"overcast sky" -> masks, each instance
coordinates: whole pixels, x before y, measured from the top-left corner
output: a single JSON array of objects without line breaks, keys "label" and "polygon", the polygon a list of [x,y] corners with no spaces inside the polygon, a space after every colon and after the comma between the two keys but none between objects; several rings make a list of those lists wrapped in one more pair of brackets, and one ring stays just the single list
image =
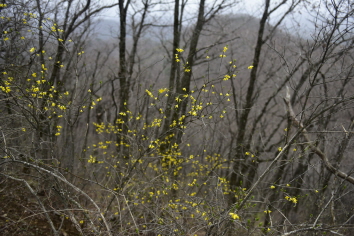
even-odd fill
[{"label": "overcast sky", "polygon": [[[237,4],[231,8],[224,10],[224,14],[230,13],[233,14],[248,14],[260,18],[262,14],[264,6],[264,0],[242,0]],[[295,28],[298,30],[300,29],[302,30],[301,34],[305,34],[309,32],[312,28],[308,20],[310,16],[307,11],[303,8],[299,7],[297,11],[290,16],[288,16],[284,22],[283,26],[291,30]],[[114,20],[118,20],[118,7],[116,7],[111,9],[104,12],[101,16],[104,18]],[[199,0],[189,0],[188,7],[185,12],[194,15],[198,8]],[[273,14],[271,19],[271,23],[274,23],[284,12],[287,7],[285,5]],[[173,4],[168,8],[171,12],[171,14],[164,13],[164,16],[173,16]],[[108,4],[116,2],[119,0],[103,0],[100,2]],[[310,2],[318,4],[316,5],[318,6],[322,0],[313,0]],[[220,1],[218,0],[207,0],[207,4],[210,4],[215,1]],[[274,0],[271,2],[280,2]]]},{"label": "overcast sky", "polygon": [[[231,9],[227,10],[234,13],[243,13],[253,15],[259,15],[262,11],[262,7],[264,0],[243,0],[245,1],[240,1],[236,6]],[[118,7],[105,11],[104,17],[110,18],[114,18],[117,16],[118,8]],[[193,8],[188,10],[197,10],[197,8],[199,0],[189,0],[189,8]],[[102,0],[101,3],[111,4],[118,1],[119,0]],[[207,4],[211,2],[216,1],[214,0],[207,0]],[[173,4],[170,9],[172,10],[173,6]]]}]

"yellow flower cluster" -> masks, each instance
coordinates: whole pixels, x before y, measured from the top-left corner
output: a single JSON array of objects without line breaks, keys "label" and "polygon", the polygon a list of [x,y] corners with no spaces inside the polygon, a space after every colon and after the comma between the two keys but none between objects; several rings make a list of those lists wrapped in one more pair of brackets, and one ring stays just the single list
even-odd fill
[{"label": "yellow flower cluster", "polygon": [[5,93],[7,93],[11,92],[11,88],[6,86],[7,87],[1,86],[0,85],[0,89]]},{"label": "yellow flower cluster", "polygon": [[294,203],[295,204],[299,201],[295,198],[297,197],[293,197],[287,196],[284,198],[289,201]]}]

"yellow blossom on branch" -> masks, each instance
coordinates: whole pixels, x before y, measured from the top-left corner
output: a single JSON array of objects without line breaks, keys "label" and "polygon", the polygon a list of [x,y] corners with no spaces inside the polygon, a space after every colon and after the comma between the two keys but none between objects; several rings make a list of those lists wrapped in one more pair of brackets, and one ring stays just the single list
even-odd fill
[{"label": "yellow blossom on branch", "polygon": [[226,81],[230,79],[230,75],[225,75],[223,79],[224,80]]},{"label": "yellow blossom on branch", "polygon": [[160,88],[158,92],[160,93],[163,93],[169,90],[166,88],[162,88],[161,89]]},{"label": "yellow blossom on branch", "polygon": [[10,87],[6,87],[0,86],[0,88],[3,92],[8,93],[11,91]]},{"label": "yellow blossom on branch", "polygon": [[295,204],[299,201],[295,198],[297,197],[292,197],[286,196],[285,199],[289,201],[294,203]]},{"label": "yellow blossom on branch", "polygon": [[240,217],[235,213],[231,213],[233,212],[229,213],[230,217],[235,220],[240,219]]}]

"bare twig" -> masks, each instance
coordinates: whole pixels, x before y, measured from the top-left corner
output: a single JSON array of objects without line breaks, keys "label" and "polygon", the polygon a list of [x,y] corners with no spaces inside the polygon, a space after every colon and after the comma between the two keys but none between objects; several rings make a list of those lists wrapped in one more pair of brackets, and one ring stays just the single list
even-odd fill
[{"label": "bare twig", "polygon": [[[291,105],[290,94],[289,87],[287,87],[287,91],[286,96],[284,99],[285,103],[286,103],[290,119],[292,120],[294,126],[300,128],[302,134],[312,151],[318,155],[324,163],[325,167],[333,174],[347,181],[352,184],[354,184],[354,178],[340,170],[340,169],[336,168],[332,165],[328,159],[328,158],[325,153],[316,146],[314,144],[310,139],[308,135],[308,131],[307,131],[305,126],[296,117],[293,109]],[[339,104],[340,103],[335,103],[334,105],[330,106],[330,108],[326,109],[323,110],[322,113],[329,109]]]}]

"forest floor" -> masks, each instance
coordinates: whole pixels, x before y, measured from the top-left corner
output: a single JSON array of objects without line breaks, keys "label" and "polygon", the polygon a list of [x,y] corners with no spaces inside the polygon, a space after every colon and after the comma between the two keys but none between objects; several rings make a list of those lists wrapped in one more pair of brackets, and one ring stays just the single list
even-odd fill
[{"label": "forest floor", "polygon": [[33,236],[52,235],[52,231],[43,211],[39,211],[40,206],[37,200],[37,197],[44,203],[49,216],[57,230],[61,224],[60,235],[67,236],[73,236],[80,235],[74,226],[70,221],[53,210],[52,210],[51,206],[54,202],[48,202],[44,192],[38,192],[36,197],[21,183],[15,181],[0,179],[0,235],[5,236]]}]

